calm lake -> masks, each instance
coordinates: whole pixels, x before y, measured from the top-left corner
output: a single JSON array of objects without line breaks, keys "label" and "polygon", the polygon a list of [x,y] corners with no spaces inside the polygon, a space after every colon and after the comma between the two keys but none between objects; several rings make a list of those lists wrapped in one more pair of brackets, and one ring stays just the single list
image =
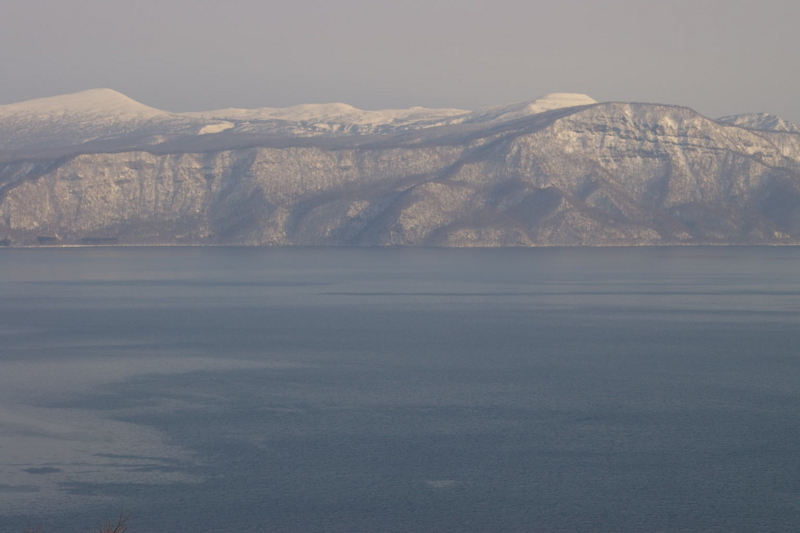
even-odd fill
[{"label": "calm lake", "polygon": [[664,248],[503,249],[145,248],[0,249],[0,532],[20,532],[28,525],[43,524],[43,533],[82,533],[124,510],[131,512],[130,533],[279,532],[796,532],[800,527],[800,247],[670,247]]}]

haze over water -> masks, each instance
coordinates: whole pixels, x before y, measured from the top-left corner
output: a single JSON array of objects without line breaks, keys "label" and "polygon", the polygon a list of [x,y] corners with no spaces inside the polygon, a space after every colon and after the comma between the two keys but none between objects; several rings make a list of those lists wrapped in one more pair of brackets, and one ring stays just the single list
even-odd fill
[{"label": "haze over water", "polygon": [[501,531],[505,532],[796,531],[800,519],[799,248],[684,247],[674,248],[497,249],[115,248],[0,250],[0,522],[3,532],[42,522],[45,531],[83,531],[126,509],[132,511],[131,532],[327,531]]}]

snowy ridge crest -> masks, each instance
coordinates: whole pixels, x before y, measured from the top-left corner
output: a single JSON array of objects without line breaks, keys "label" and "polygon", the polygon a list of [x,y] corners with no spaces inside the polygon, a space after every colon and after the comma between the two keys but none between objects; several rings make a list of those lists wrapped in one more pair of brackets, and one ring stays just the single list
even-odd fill
[{"label": "snowy ridge crest", "polygon": [[413,107],[409,109],[392,109],[373,111],[361,110],[349,105],[341,103],[332,103],[328,104],[303,104],[282,108],[237,109],[233,108],[212,111],[188,113],[184,115],[195,117],[245,121],[260,121],[279,120],[293,122],[321,122],[363,125],[381,125],[418,120],[443,118],[467,113],[467,111],[455,109],[431,109],[420,107]]},{"label": "snowy ridge crest", "polygon": [[749,129],[790,133],[800,133],[800,126],[774,115],[765,113],[750,113],[728,116],[717,119],[720,122],[735,125]]},{"label": "snowy ridge crest", "polygon": [[116,146],[125,148],[146,147],[179,137],[228,133],[251,135],[274,135],[290,137],[302,137],[399,133],[439,126],[463,124],[492,124],[560,108],[594,104],[595,100],[585,95],[566,93],[549,94],[531,101],[473,111],[446,108],[436,109],[417,107],[406,109],[362,110],[343,103],[303,104],[280,108],[239,109],[235,108],[187,113],[172,113],[147,106],[111,89],[93,89],[82,92],[0,106],[0,150],[35,150],[40,148],[80,146],[92,143],[116,141]]}]

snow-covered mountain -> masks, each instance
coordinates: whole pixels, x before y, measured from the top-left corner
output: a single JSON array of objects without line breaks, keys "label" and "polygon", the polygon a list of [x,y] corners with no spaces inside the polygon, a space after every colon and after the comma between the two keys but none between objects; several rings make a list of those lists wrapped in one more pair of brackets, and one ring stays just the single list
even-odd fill
[{"label": "snow-covered mountain", "polygon": [[137,103],[113,91],[100,90],[0,107],[0,244],[169,244],[483,246],[712,244],[800,244],[800,136],[785,122],[752,114],[715,121],[684,107],[653,104],[599,103],[584,95],[556,94],[522,103],[473,111],[420,109],[365,112],[340,104],[182,114],[159,111]]}]

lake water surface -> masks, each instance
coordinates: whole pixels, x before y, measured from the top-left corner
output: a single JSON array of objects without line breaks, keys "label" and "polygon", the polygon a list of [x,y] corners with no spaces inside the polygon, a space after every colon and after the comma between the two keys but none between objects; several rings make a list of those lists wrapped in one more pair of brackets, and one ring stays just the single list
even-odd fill
[{"label": "lake water surface", "polygon": [[277,532],[797,532],[800,526],[800,249],[761,247],[505,249],[490,250],[263,248],[112,248],[0,250],[0,531],[21,532],[26,525],[42,523],[44,533],[83,532],[125,509],[131,511],[130,533]]}]

